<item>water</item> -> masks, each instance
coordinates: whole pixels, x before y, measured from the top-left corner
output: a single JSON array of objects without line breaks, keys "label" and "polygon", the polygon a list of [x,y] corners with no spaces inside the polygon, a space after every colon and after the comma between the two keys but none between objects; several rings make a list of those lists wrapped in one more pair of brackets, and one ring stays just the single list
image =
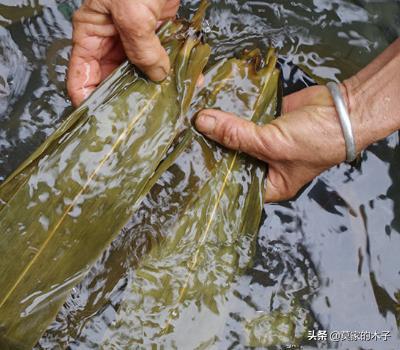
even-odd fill
[{"label": "water", "polygon": [[[366,150],[360,167],[355,169],[342,165],[327,172],[314,181],[294,202],[265,206],[265,214],[258,239],[256,256],[252,267],[234,286],[227,302],[230,309],[221,338],[208,343],[210,348],[241,348],[245,345],[274,348],[283,348],[292,343],[294,338],[273,346],[265,331],[269,316],[279,311],[283,314],[296,314],[297,336],[304,345],[311,348],[370,349],[395,349],[399,347],[400,262],[398,255],[400,244],[400,189],[399,176],[400,163],[399,138],[397,133]],[[209,17],[210,32],[207,37],[214,45],[217,59],[249,47],[274,45],[280,49],[287,91],[304,84],[304,76],[298,71],[294,72],[292,63],[302,65],[317,76],[344,79],[365,65],[388,45],[400,32],[400,5],[394,1],[242,1],[233,0],[222,3],[215,2]],[[0,168],[0,180],[4,178],[48,136],[71,110],[63,84],[70,45],[68,39],[71,35],[70,12],[79,5],[78,1],[2,1],[0,5]],[[134,266],[149,248],[148,231],[136,230],[136,235],[121,234],[107,251],[81,285],[77,287],[37,347],[47,349],[69,346],[73,348],[96,348],[106,334],[111,345],[113,340],[114,319],[128,286],[133,283]],[[302,333],[312,329],[339,331],[391,331],[391,338],[386,342],[348,342],[328,344],[310,341]],[[186,16],[198,3],[185,1],[181,13]],[[249,334],[250,328],[262,334]],[[305,327],[305,319],[313,320]]]}]

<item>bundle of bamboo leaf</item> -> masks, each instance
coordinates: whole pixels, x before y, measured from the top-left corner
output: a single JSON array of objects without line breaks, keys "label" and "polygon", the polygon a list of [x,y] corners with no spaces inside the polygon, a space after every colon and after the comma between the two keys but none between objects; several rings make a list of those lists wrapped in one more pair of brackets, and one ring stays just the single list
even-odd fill
[{"label": "bundle of bamboo leaf", "polygon": [[[170,199],[185,209],[172,226],[163,228],[165,241],[151,251],[138,270],[133,292],[145,300],[149,319],[157,315],[157,331],[166,334],[171,331],[181,304],[188,300],[201,300],[212,312],[219,312],[214,299],[221,292],[210,288],[199,289],[201,280],[219,278],[225,279],[224,289],[243,266],[238,257],[238,249],[249,249],[259,224],[264,192],[265,165],[242,154],[228,151],[206,140],[192,129],[189,116],[204,107],[222,108],[261,123],[266,123],[275,116],[278,102],[278,73],[273,49],[263,60],[258,50],[245,53],[241,58],[219,62],[205,73],[205,86],[196,92],[196,83],[208,61],[211,49],[202,41],[201,26],[207,5],[204,1],[191,22],[175,21],[164,24],[159,33],[174,68],[172,74],[161,84],[149,82],[128,63],[122,66],[25,162],[0,186],[0,348],[31,348],[55,316],[73,286],[79,282],[93,263],[131,217],[144,197],[160,177],[193,142],[197,142],[209,165],[208,176],[195,186],[190,196]],[[144,282],[155,284],[145,293],[139,294]],[[234,110],[228,101],[239,100]]]},{"label": "bundle of bamboo leaf", "polygon": [[[162,172],[182,162],[179,157],[197,157],[204,160],[207,175],[201,178],[194,174],[189,177],[190,190],[177,197],[172,189],[165,189],[172,194],[166,196],[168,203],[159,214],[146,216],[139,225],[155,227],[160,231],[160,242],[152,246],[138,264],[131,277],[131,282],[118,309],[114,325],[105,336],[103,346],[107,348],[123,344],[124,349],[140,344],[144,349],[162,344],[167,348],[195,348],[211,339],[216,339],[225,325],[228,312],[224,302],[238,276],[244,273],[250,263],[263,208],[264,184],[266,165],[241,153],[226,150],[207,140],[202,136],[189,129],[179,145],[187,151],[176,150],[179,155],[176,162],[163,164]],[[255,50],[246,53],[240,58],[220,62],[205,73],[205,87],[198,93],[198,99],[193,107],[194,112],[202,107],[219,108],[232,112],[239,111],[244,118],[265,124],[273,119],[278,107],[278,88],[279,72],[276,68],[276,57],[272,49],[263,60],[259,51]],[[191,329],[202,331],[187,338],[188,321]],[[137,223],[130,228],[131,235],[138,230]],[[170,175],[178,177],[177,171],[170,170]],[[237,101],[232,109],[232,101]]]}]

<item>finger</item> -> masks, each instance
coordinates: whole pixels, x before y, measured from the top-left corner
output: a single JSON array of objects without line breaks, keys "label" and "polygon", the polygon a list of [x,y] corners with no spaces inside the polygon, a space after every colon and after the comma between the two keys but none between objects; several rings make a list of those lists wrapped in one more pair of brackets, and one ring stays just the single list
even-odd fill
[{"label": "finger", "polygon": [[91,41],[97,41],[101,42],[101,52],[94,50],[89,50],[80,43],[75,43],[73,47],[67,75],[67,89],[72,102],[74,106],[78,105],[90,95],[100,83],[112,73],[123,61],[126,57],[124,52],[118,41],[110,41],[92,38]]},{"label": "finger", "polygon": [[[109,41],[105,40],[92,38],[91,40],[101,42],[101,52],[94,50],[89,50],[80,43],[75,43],[73,47],[67,75],[67,89],[72,102],[74,106],[78,105],[90,95],[102,81],[106,78],[118,67],[125,57],[123,50],[119,47],[118,42]],[[110,55],[106,53],[111,52]],[[105,54],[105,57],[101,57]]]},{"label": "finger", "polygon": [[198,115],[195,122],[197,129],[211,139],[230,149],[242,151],[259,159],[265,161],[267,160],[269,151],[268,148],[269,143],[267,134],[271,134],[267,131],[267,126],[259,126],[253,123],[238,117],[233,114],[224,112],[217,110],[203,110]]},{"label": "finger", "polygon": [[[73,23],[74,27],[73,38],[73,47],[68,71],[67,82],[67,87],[72,103],[76,106],[89,96],[107,73],[111,70],[110,62],[101,62],[103,56],[108,52],[112,52],[115,59],[117,52],[121,53],[121,50],[114,49],[115,40],[110,40],[118,34],[108,15],[95,11],[83,5],[74,15]],[[103,65],[107,72],[103,72]]]},{"label": "finger", "polygon": [[126,60],[126,55],[122,44],[119,40],[115,39],[113,45],[109,51],[104,52],[104,57],[100,58],[101,78],[101,82],[105,79],[117,68]]},{"label": "finger", "polygon": [[78,46],[73,48],[68,71],[67,88],[72,103],[75,107],[79,105],[93,92],[101,80],[101,69],[98,60],[91,58],[85,58],[80,55]]},{"label": "finger", "polygon": [[168,0],[165,5],[161,13],[159,20],[164,21],[168,19],[175,18],[179,8],[180,4],[180,0]]},{"label": "finger", "polygon": [[261,160],[270,163],[265,199],[268,202],[277,202],[289,199],[295,196],[299,188],[293,180],[295,177],[290,176],[291,170],[282,165],[272,160],[273,156],[269,153],[276,153],[272,145],[275,143],[279,145],[275,137],[279,130],[274,128],[270,125],[264,126],[259,126],[229,113],[222,112],[217,110],[205,110],[200,112],[195,122],[197,129],[208,137],[230,149],[242,151]]},{"label": "finger", "polygon": [[154,81],[160,81],[166,78],[170,70],[170,65],[169,58],[159,39],[156,34],[157,24],[166,1],[152,0],[142,0],[138,1],[122,0],[112,4],[111,11],[114,22],[120,34],[122,43],[125,49],[126,54],[130,61],[134,64],[150,78]]}]

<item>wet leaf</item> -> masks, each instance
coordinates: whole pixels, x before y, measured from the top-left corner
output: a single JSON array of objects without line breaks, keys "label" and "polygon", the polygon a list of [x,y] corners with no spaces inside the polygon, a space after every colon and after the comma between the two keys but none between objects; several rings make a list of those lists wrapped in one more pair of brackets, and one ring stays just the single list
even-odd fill
[{"label": "wet leaf", "polygon": [[144,78],[129,63],[120,67],[77,111],[73,113],[49,139],[0,186],[0,327],[0,347],[31,348],[52,320],[73,286],[77,284],[95,261],[132,215],[143,197],[149,189],[148,183],[176,137],[185,124],[185,116],[194,92],[194,87],[198,78],[207,62],[210,50],[198,34],[200,22],[205,10],[204,5],[192,24],[183,22],[168,22],[160,30],[160,37],[169,54],[174,70],[170,77],[161,83],[153,83]]},{"label": "wet leaf", "polygon": [[290,312],[283,310],[275,310],[271,312],[261,313],[254,318],[246,322],[245,326],[247,333],[246,345],[252,347],[261,347],[286,346],[295,348],[300,347],[300,343],[306,336],[306,330],[313,327],[311,322],[308,315],[301,306],[301,302],[296,298],[292,303]]},{"label": "wet leaf", "polygon": [[0,4],[0,15],[1,13],[0,21],[1,26],[7,26],[19,21],[36,16],[43,11],[43,6],[38,4],[31,4],[27,5],[25,1],[15,0],[12,4],[12,6],[4,3]]},{"label": "wet leaf", "polygon": [[[145,216],[156,218],[154,222],[140,220],[131,226],[131,236],[147,224],[160,232],[161,240],[143,256],[136,270],[131,272],[129,286],[116,317],[115,327],[111,327],[102,344],[105,349],[117,345],[128,348],[140,343],[145,348],[162,344],[169,348],[193,348],[217,338],[224,326],[227,311],[223,304],[231,290],[232,283],[243,273],[250,262],[263,208],[264,183],[266,168],[264,164],[243,154],[227,150],[208,140],[193,130],[192,146],[176,162],[181,163],[190,157],[192,166],[200,165],[206,168],[199,179],[195,171],[191,170],[189,191],[176,191],[168,197],[168,205],[161,209],[154,209],[153,215]],[[247,52],[242,58],[225,60],[218,63],[205,74],[205,87],[197,95],[192,114],[204,107],[220,108],[260,123],[266,123],[272,120],[278,108],[278,88],[279,72],[275,69],[276,58],[272,49],[263,62],[258,51]],[[188,325],[195,330],[203,330],[198,334],[191,334],[190,341],[186,334]],[[164,216],[162,224],[156,219]],[[168,172],[175,173],[172,165]],[[149,196],[158,188],[154,187]],[[193,159],[201,159],[200,164]]]}]

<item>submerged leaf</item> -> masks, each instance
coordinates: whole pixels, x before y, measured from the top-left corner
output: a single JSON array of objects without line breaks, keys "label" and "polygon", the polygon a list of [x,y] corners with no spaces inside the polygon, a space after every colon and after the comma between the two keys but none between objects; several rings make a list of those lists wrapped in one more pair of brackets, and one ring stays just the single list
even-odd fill
[{"label": "submerged leaf", "polygon": [[245,326],[247,333],[246,345],[254,348],[259,347],[263,348],[268,347],[278,346],[299,347],[301,340],[306,338],[307,332],[313,325],[308,315],[300,305],[301,305],[300,301],[296,299],[291,303],[293,304],[290,312],[286,312],[283,310],[275,310],[271,312],[263,312],[255,318],[250,320],[245,323]]},{"label": "submerged leaf", "polygon": [[181,22],[168,22],[160,29],[160,37],[169,54],[174,72],[160,84],[150,82],[144,78],[128,64],[122,66],[26,161],[0,186],[0,344],[1,348],[13,347],[30,349],[52,320],[73,286],[77,284],[94,261],[126,223],[149,188],[148,183],[176,137],[185,124],[185,114],[188,110],[196,82],[208,60],[210,50],[198,35],[199,18],[205,14],[203,7],[193,24]]},{"label": "submerged leaf", "polygon": [[[193,348],[218,337],[224,325],[227,311],[223,304],[236,277],[243,273],[249,263],[260,220],[263,204],[264,183],[266,166],[260,162],[240,153],[226,150],[193,131],[192,149],[182,156],[199,157],[207,169],[207,176],[198,179],[193,171],[190,180],[190,193],[183,191],[181,197],[168,196],[168,206],[157,216],[146,216],[156,220],[146,224],[160,231],[162,239],[158,245],[153,246],[130,277],[131,282],[116,316],[115,326],[110,329],[103,343],[104,348],[119,346],[126,348],[143,344],[143,348],[163,344],[168,348]],[[266,123],[274,117],[277,109],[279,72],[275,68],[276,56],[270,51],[263,64],[258,52],[250,52],[240,59],[231,59],[220,62],[205,74],[205,88],[200,92],[194,110],[204,107],[221,108],[257,122]],[[188,327],[202,331],[188,338],[186,334]],[[130,232],[134,234],[147,223],[142,220],[139,226],[133,225]]]}]

